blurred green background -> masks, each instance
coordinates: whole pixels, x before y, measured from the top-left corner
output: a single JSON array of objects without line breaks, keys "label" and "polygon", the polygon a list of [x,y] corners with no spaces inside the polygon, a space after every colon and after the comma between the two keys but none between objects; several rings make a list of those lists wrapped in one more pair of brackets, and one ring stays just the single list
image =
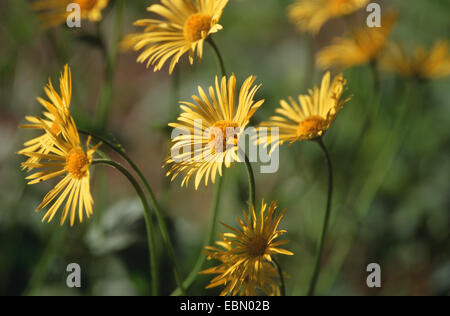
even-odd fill
[{"label": "blurred green background", "polygon": [[[71,108],[79,127],[98,131],[118,140],[142,169],[164,207],[179,260],[185,276],[191,271],[206,236],[212,203],[213,185],[198,190],[181,188],[179,180],[170,186],[160,165],[168,152],[169,136],[166,126],[178,113],[177,100],[189,100],[198,85],[210,86],[217,72],[216,60],[210,47],[206,46],[204,59],[190,67],[185,56],[176,76],[169,76],[167,68],[157,73],[136,62],[137,53],[119,53],[113,70],[112,93],[102,88],[105,79],[105,58],[95,38],[99,33],[110,55],[117,38],[134,30],[133,21],[148,16],[144,9],[153,1],[125,1],[122,30],[115,0],[104,10],[104,20],[97,26],[83,20],[82,29],[57,28],[42,32],[27,0],[1,0],[0,8],[0,295],[146,295],[150,290],[145,226],[140,203],[122,174],[97,166],[92,173],[92,191],[95,202],[94,217],[73,228],[41,223],[42,214],[35,214],[34,210],[53,183],[27,186],[19,164],[25,159],[15,154],[34,133],[16,128],[27,115],[40,115],[41,107],[36,100],[50,76],[55,84],[66,62],[72,67],[74,93]],[[322,273],[319,280],[317,293],[331,295],[450,295],[450,180],[450,92],[448,79],[420,84],[381,72],[381,97],[374,90],[370,66],[361,66],[345,71],[349,95],[354,95],[325,137],[335,168],[335,193]],[[287,6],[293,1],[273,0],[230,0],[221,20],[224,30],[213,37],[224,55],[228,71],[236,74],[240,83],[249,75],[256,75],[263,85],[256,97],[267,100],[255,116],[254,125],[272,115],[281,98],[298,95],[319,82],[321,74],[311,63],[311,53],[345,31],[347,25],[339,19],[327,23],[315,39],[296,32],[286,15]],[[292,241],[286,247],[296,255],[279,259],[287,274],[288,295],[305,295],[309,284],[326,203],[327,175],[323,155],[316,143],[304,142],[280,148],[280,170],[275,174],[260,174],[255,163],[257,199],[278,200],[280,208],[288,210],[280,227],[288,230],[287,238]],[[446,0],[377,1],[398,12],[400,17],[390,39],[431,46],[438,39],[450,39],[450,3]],[[234,225],[236,216],[246,207],[247,186],[244,166],[237,164],[226,170],[218,220]],[[170,294],[175,287],[170,261],[160,238],[158,238],[162,294]],[[82,271],[82,289],[66,288],[66,267],[70,262],[80,263]],[[366,285],[366,266],[374,261],[382,267],[382,289],[369,289]],[[187,293],[194,295],[216,295],[219,291],[203,289],[211,277],[201,276]],[[366,14],[362,12],[352,18],[353,23],[364,23]],[[104,102],[110,106],[106,116],[98,117]],[[174,89],[177,75],[180,89]]]}]

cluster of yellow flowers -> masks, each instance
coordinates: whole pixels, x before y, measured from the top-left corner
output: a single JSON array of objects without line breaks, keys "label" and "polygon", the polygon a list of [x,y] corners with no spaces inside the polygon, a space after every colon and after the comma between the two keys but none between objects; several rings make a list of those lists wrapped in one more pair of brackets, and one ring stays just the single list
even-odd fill
[{"label": "cluster of yellow flowers", "polygon": [[[260,85],[255,85],[256,78],[250,75],[238,88],[235,75],[227,76],[224,72],[222,77],[216,76],[214,83],[206,91],[200,87],[192,102],[181,102],[181,112],[177,121],[168,126],[189,131],[190,135],[183,135],[172,139],[172,151],[183,148],[191,148],[165,160],[163,166],[169,168],[166,176],[183,176],[182,185],[187,185],[193,176],[196,190],[203,181],[205,186],[223,173],[223,166],[229,168],[233,160],[238,162],[238,140],[254,114],[263,104],[265,100],[254,100]],[[69,111],[72,89],[70,68],[66,66],[60,80],[60,94],[50,83],[44,88],[49,101],[37,98],[45,109],[41,117],[26,117],[28,123],[23,128],[41,130],[43,134],[25,143],[25,148],[19,152],[29,158],[23,165],[24,170],[44,169],[29,176],[30,185],[61,176],[65,176],[45,197],[37,211],[50,206],[43,219],[51,221],[65,202],[61,218],[62,225],[68,217],[73,226],[78,212],[79,222],[93,213],[93,202],[89,186],[89,169],[93,161],[93,156],[100,144],[90,148],[88,137],[86,148],[82,147],[78,130]],[[277,239],[287,231],[277,229],[285,212],[277,212],[277,202],[271,202],[268,207],[265,201],[257,213],[252,199],[248,213],[244,211],[243,219],[238,219],[239,229],[225,225],[231,232],[222,234],[216,246],[207,246],[205,252],[208,258],[218,260],[220,264],[201,273],[217,274],[208,287],[224,286],[222,295],[256,295],[261,292],[267,295],[281,295],[277,277],[284,277],[273,257],[277,254],[290,255],[294,253],[279,247],[288,241]],[[210,36],[224,28],[218,23],[229,0],[163,0],[158,4],[150,5],[147,10],[159,17],[137,20],[135,25],[144,28],[141,32],[125,36],[122,46],[140,52],[137,61],[160,70],[169,62],[169,73],[173,72],[181,57],[187,54],[192,65],[195,55],[202,59],[204,42],[209,41],[217,49]],[[332,77],[329,71],[324,74],[320,85],[296,97],[281,101],[275,115],[259,127],[279,128],[279,137],[266,136],[257,138],[256,143],[274,149],[282,144],[306,140],[317,140],[323,145],[321,138],[330,127],[349,97],[343,98],[347,82],[341,73]],[[396,14],[389,14],[384,17],[381,28],[365,28],[354,31],[349,37],[340,37],[318,54],[317,63],[324,69],[335,67],[341,69],[378,60],[396,20]],[[307,31],[316,34],[329,19],[348,15],[364,7],[369,0],[298,0],[289,9],[289,15],[301,31]],[[417,49],[414,57],[406,58],[403,48],[395,47],[382,65],[405,75],[426,78],[437,78],[450,73],[447,43],[438,43],[428,55],[423,48]],[[34,3],[34,8],[42,13],[40,17],[47,27],[61,24],[67,18],[66,5],[73,1],[81,6],[83,18],[99,22],[102,10],[108,5],[108,0],[39,0]],[[226,135],[227,128],[238,128],[240,132],[230,140]],[[195,122],[202,121],[201,137],[192,137],[197,128]],[[182,159],[200,154],[201,160]],[[207,133],[213,128],[223,135]]]},{"label": "cluster of yellow flowers", "polygon": [[[450,57],[448,53],[448,41],[438,41],[428,52],[420,45],[415,48],[413,55],[407,54],[405,48],[394,43],[388,43],[388,39],[397,19],[397,14],[392,12],[384,13],[381,23],[381,27],[358,26],[347,35],[335,38],[331,44],[321,49],[316,56],[316,64],[323,69],[336,68],[341,70],[368,63],[377,64],[379,61],[383,69],[408,77],[416,78],[421,80],[438,79],[450,75]],[[334,18],[347,16],[363,8],[368,4],[369,0],[297,0],[289,7],[289,16],[292,22],[296,24],[300,32],[309,32],[314,35],[318,33],[325,23]]]}]

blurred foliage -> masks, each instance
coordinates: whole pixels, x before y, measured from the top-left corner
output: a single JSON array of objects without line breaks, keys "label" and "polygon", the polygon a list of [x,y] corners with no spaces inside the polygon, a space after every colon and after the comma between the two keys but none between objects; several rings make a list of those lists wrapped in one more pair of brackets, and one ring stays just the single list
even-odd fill
[{"label": "blurred foliage", "polygon": [[[361,66],[344,72],[348,82],[348,94],[353,96],[325,138],[332,155],[336,175],[332,218],[326,245],[324,265],[318,286],[318,294],[347,295],[450,295],[450,197],[450,133],[449,79],[420,84],[382,72],[382,92],[380,97],[374,89],[370,66]],[[93,218],[73,228],[40,223],[41,215],[33,212],[50,185],[26,186],[20,166],[22,158],[15,154],[30,132],[16,129],[26,115],[41,112],[35,96],[43,96],[43,87],[48,77],[55,81],[65,62],[72,67],[74,92],[72,110],[79,126],[83,128],[94,128],[93,118],[99,109],[105,63],[103,53],[94,39],[100,33],[107,50],[114,44],[115,0],[111,2],[99,27],[85,22],[80,30],[60,28],[42,32],[26,0],[2,0],[0,6],[0,295],[140,295],[149,293],[148,253],[141,207],[125,179],[110,170],[95,168],[92,182],[95,210]],[[181,266],[186,276],[194,264],[206,235],[212,201],[213,186],[196,190],[179,187],[179,182],[169,186],[160,165],[168,150],[169,135],[164,127],[178,113],[176,95],[187,101],[198,85],[210,85],[217,71],[215,57],[207,46],[204,60],[189,66],[185,58],[179,68],[179,92],[174,92],[172,80],[166,70],[156,73],[135,62],[136,53],[119,54],[116,67],[106,134],[115,136],[142,168],[165,208]],[[267,100],[255,116],[255,124],[270,117],[281,98],[301,93],[316,84],[321,74],[312,67],[311,38],[297,33],[286,18],[286,7],[292,1],[276,0],[230,0],[221,21],[225,29],[214,36],[224,56],[228,71],[236,73],[240,82],[250,74],[256,75],[263,86],[257,97]],[[307,142],[280,148],[280,171],[275,174],[260,174],[255,163],[257,199],[279,200],[280,207],[289,209],[280,227],[288,229],[289,247],[296,256],[279,259],[287,274],[287,294],[304,295],[309,284],[324,212],[327,183],[324,159],[316,144]],[[399,12],[399,20],[391,39],[431,46],[437,39],[449,39],[450,24],[448,0],[410,1],[383,1],[384,6]],[[235,226],[235,216],[245,208],[247,188],[244,166],[236,165],[226,171],[219,220]],[[158,238],[162,294],[170,294],[175,285],[165,248]],[[133,31],[132,21],[147,15],[144,9],[151,1],[125,1],[124,34]],[[345,30],[345,23],[337,20],[327,23],[313,44],[315,51]],[[78,262],[82,268],[82,289],[68,289],[65,284],[67,263]],[[366,266],[373,261],[382,265],[382,289],[366,288]],[[190,294],[213,295],[219,292],[203,289],[209,278],[201,275],[190,290]],[[354,17],[353,21],[364,21],[363,13]]]}]

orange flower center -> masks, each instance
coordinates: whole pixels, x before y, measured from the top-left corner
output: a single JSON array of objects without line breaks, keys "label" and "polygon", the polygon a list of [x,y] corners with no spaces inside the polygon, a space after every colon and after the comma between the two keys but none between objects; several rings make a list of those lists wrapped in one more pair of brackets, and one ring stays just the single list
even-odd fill
[{"label": "orange flower center", "polygon": [[300,138],[300,136],[315,137],[321,136],[322,133],[325,128],[325,126],[326,120],[319,116],[315,115],[313,115],[300,122],[298,127],[297,130],[297,134]]},{"label": "orange flower center", "polygon": [[78,4],[80,6],[81,10],[85,11],[86,10],[90,10],[94,8],[97,3],[97,0],[75,0],[74,3]]},{"label": "orange flower center", "polygon": [[200,13],[196,13],[189,17],[184,27],[185,38],[191,42],[195,42],[202,39],[210,31],[211,25],[212,17],[208,15]]},{"label": "orange flower center", "polygon": [[267,240],[261,236],[253,236],[249,241],[247,245],[247,247],[248,255],[253,258],[259,257],[264,255],[267,247]]},{"label": "orange flower center", "polygon": [[223,120],[224,121],[219,121],[214,124],[210,129],[209,134],[209,143],[213,152],[213,153],[220,150],[223,152],[227,149],[227,141],[229,137],[233,137],[233,142],[237,144],[237,134],[239,125],[235,122]]},{"label": "orange flower center", "polygon": [[88,158],[80,147],[71,149],[66,158],[66,166],[67,170],[74,178],[79,179],[83,178],[86,175],[90,162]]}]

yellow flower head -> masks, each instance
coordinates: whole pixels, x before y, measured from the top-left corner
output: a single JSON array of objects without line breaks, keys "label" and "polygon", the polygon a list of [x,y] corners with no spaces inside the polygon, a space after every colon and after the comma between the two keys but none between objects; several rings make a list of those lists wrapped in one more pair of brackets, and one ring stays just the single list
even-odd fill
[{"label": "yellow flower head", "polygon": [[[45,117],[43,120],[52,130],[55,135],[59,135],[60,131],[58,126],[66,124],[70,116],[69,109],[71,100],[72,90],[71,72],[69,67],[67,64],[64,68],[64,72],[60,78],[60,94],[55,90],[50,80],[44,90],[49,100],[49,102],[39,97],[37,99],[40,104],[44,107],[43,116]],[[17,153],[21,154],[27,152],[34,152],[42,154],[49,154],[53,141],[51,137],[48,133],[45,133],[29,141],[24,144],[25,148]],[[41,123],[39,118],[31,116],[27,116],[26,118],[29,123],[21,126],[21,128],[36,129],[45,131],[44,127]],[[39,161],[39,157],[33,156],[26,161],[29,163],[36,163]]]},{"label": "yellow flower head", "polygon": [[161,0],[161,4],[155,4],[148,7],[147,11],[158,14],[161,17],[157,19],[144,19],[136,21],[135,25],[145,27],[142,33],[129,34],[124,40],[123,45],[124,48],[132,48],[136,51],[143,50],[137,60],[138,62],[142,63],[147,61],[147,67],[154,65],[154,71],[160,70],[169,59],[171,59],[169,71],[171,73],[181,57],[189,51],[189,62],[193,64],[195,51],[197,51],[198,58],[201,59],[203,54],[203,44],[205,39],[210,35],[222,29],[222,26],[218,23],[228,0],[179,0]]},{"label": "yellow flower head", "polygon": [[32,123],[21,127],[42,130],[45,134],[35,139],[30,143],[26,143],[25,148],[18,153],[30,158],[21,165],[29,170],[38,169],[43,169],[27,177],[29,184],[39,183],[57,177],[64,175],[63,179],[45,196],[41,204],[35,210],[39,211],[53,203],[42,219],[51,221],[65,201],[65,205],[60,222],[62,226],[70,214],[70,225],[74,225],[77,212],[81,223],[85,212],[88,218],[93,212],[92,208],[93,200],[90,193],[89,172],[93,154],[100,145],[90,148],[88,139],[85,152],[82,147],[77,128],[73,119],[68,112],[71,90],[70,70],[67,65],[61,79],[61,96],[59,96],[49,84],[46,89],[47,94],[52,103],[40,99],[41,104],[49,111],[44,113],[45,118],[33,117],[27,119]]},{"label": "yellow flower head", "polygon": [[298,0],[289,7],[288,13],[291,20],[298,28],[302,32],[309,32],[314,34],[318,33],[323,25],[330,19],[350,14],[364,7],[370,0]]},{"label": "yellow flower head", "polygon": [[83,19],[87,19],[92,22],[99,22],[102,18],[102,11],[108,4],[110,0],[38,0],[31,5],[33,9],[40,12],[39,19],[46,28],[57,26],[66,22],[67,18],[71,13],[66,11],[69,4],[78,4],[80,8],[81,18]]},{"label": "yellow flower head", "polygon": [[272,202],[268,208],[266,203],[263,200],[261,209],[258,215],[257,215],[253,206],[250,216],[243,210],[243,220],[238,217],[239,229],[224,224],[231,232],[222,235],[222,240],[215,243],[220,247],[206,247],[208,259],[215,259],[221,261],[219,265],[210,269],[200,272],[203,274],[219,274],[210,283],[206,288],[211,288],[224,285],[225,287],[220,295],[257,295],[257,289],[261,290],[267,295],[277,295],[279,291],[276,281],[277,272],[272,265],[272,255],[278,254],[291,255],[294,253],[278,247],[289,242],[286,240],[276,240],[281,236],[287,232],[284,230],[278,230],[278,226],[285,212],[277,213],[277,206],[276,202]]},{"label": "yellow flower head", "polygon": [[323,69],[327,69],[333,67],[343,69],[363,64],[374,61],[378,59],[386,44],[389,35],[396,21],[396,14],[393,13],[385,15],[382,21],[382,26],[378,28],[376,27],[371,28],[367,26],[361,29],[356,30],[349,36],[336,38],[332,44],[322,49],[317,55],[317,65]]},{"label": "yellow flower head", "polygon": [[267,146],[271,145],[273,150],[278,146],[287,142],[292,143],[296,141],[311,140],[322,136],[331,125],[343,105],[350,100],[350,98],[342,100],[341,98],[345,88],[346,82],[341,73],[332,80],[328,71],[324,76],[320,88],[315,85],[314,90],[309,90],[309,95],[298,95],[298,102],[291,97],[289,98],[289,102],[282,100],[280,102],[281,107],[276,110],[277,116],[271,117],[269,121],[261,124],[262,127],[279,128],[279,133],[278,137],[272,137],[271,134],[264,136],[260,136],[257,143]]},{"label": "yellow flower head", "polygon": [[424,80],[427,79],[437,79],[445,77],[450,74],[450,64],[449,45],[448,41],[439,41],[427,52],[423,46],[417,46],[413,52],[413,54],[409,54],[404,47],[396,44],[391,45],[382,61],[382,66],[387,70],[392,71],[402,76],[408,77],[412,77]]},{"label": "yellow flower head", "polygon": [[195,189],[199,187],[203,177],[206,186],[210,177],[214,184],[217,172],[221,177],[223,165],[229,168],[232,161],[241,161],[237,152],[239,148],[238,141],[256,110],[263,104],[264,100],[254,101],[254,97],[260,86],[252,86],[257,77],[252,76],[248,77],[243,84],[238,94],[236,87],[236,78],[234,74],[228,79],[224,76],[220,82],[217,76],[215,82],[215,87],[209,87],[209,97],[202,88],[198,87],[198,96],[192,96],[195,103],[187,102],[181,102],[182,114],[178,117],[178,122],[169,124],[169,126],[175,128],[176,135],[172,140],[171,156],[167,158],[164,166],[170,166],[167,176],[172,175],[172,181],[181,173],[184,177],[182,183],[187,185],[191,176],[195,175]]}]

